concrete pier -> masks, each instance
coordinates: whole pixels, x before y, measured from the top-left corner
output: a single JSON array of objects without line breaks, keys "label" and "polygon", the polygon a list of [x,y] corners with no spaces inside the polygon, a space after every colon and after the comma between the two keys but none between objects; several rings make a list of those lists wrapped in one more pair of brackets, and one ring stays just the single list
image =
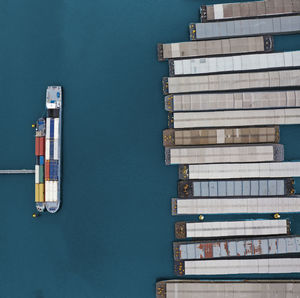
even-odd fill
[{"label": "concrete pier", "polygon": [[34,174],[35,172],[35,170],[27,169],[20,169],[18,170],[0,170],[0,174]]}]

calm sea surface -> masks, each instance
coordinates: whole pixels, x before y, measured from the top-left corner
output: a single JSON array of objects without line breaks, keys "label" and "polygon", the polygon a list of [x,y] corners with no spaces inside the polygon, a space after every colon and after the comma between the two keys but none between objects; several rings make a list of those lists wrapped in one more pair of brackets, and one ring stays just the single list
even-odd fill
[{"label": "calm sea surface", "polygon": [[[85,297],[128,298],[143,298],[154,297],[156,280],[173,278],[172,243],[174,218],[170,215],[170,198],[176,195],[177,167],[165,167],[161,133],[167,125],[161,88],[161,77],[167,74],[167,63],[158,63],[156,56],[156,43],[188,40],[188,23],[198,21],[198,9],[203,0],[142,0],[112,1],[54,0],[50,1],[32,0],[0,0],[0,77],[1,97],[0,120],[0,168],[34,168],[34,132],[30,126],[44,111],[46,85],[58,84],[64,87],[63,204],[61,211],[54,215],[44,215],[37,219],[31,218],[34,211],[34,175],[12,176],[0,176],[1,213],[0,218],[0,297],[69,298]],[[281,129],[282,143],[286,145],[286,160],[300,159],[300,148],[299,127],[292,126]],[[276,37],[276,50],[300,49],[300,38],[296,36]],[[300,233],[300,216],[288,216],[292,221],[292,231]],[[244,219],[248,216],[209,216],[206,220],[227,219]],[[273,276],[279,278],[298,277],[297,275]],[[272,218],[267,215],[250,218]],[[194,219],[186,217],[177,220]],[[238,276],[254,278],[258,276]]]}]

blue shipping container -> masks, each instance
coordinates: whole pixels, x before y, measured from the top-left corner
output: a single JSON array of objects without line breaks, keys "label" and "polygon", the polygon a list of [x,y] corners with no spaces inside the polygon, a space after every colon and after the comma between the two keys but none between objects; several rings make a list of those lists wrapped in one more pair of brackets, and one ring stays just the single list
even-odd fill
[{"label": "blue shipping container", "polygon": [[50,159],[53,159],[54,157],[54,141],[52,140],[50,140]]},{"label": "blue shipping container", "polygon": [[52,118],[50,118],[50,138],[54,138],[54,119]]},{"label": "blue shipping container", "polygon": [[50,180],[58,180],[58,161],[56,160],[50,160],[49,176]]},{"label": "blue shipping container", "polygon": [[40,156],[39,159],[40,157],[40,163],[38,164],[43,165],[44,165],[44,156]]}]

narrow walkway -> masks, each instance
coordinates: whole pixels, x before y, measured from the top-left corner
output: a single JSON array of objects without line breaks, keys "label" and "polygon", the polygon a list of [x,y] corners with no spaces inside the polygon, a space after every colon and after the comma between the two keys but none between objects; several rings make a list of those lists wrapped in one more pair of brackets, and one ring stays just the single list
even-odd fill
[{"label": "narrow walkway", "polygon": [[19,170],[0,170],[0,174],[34,174],[35,172],[35,170],[27,169],[21,169]]}]

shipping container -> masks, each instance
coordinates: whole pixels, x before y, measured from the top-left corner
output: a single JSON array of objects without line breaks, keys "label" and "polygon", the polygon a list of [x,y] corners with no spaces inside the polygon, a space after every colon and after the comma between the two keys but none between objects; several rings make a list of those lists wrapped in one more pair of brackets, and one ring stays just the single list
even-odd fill
[{"label": "shipping container", "polygon": [[293,34],[300,32],[300,15],[295,16],[275,17],[260,19],[234,20],[229,20],[220,22],[202,23],[192,23],[189,25],[190,33],[190,40],[202,40],[211,39],[226,38],[244,36],[266,35]]},{"label": "shipping container", "polygon": [[183,94],[179,94],[169,95],[165,97],[165,109],[170,112],[193,111],[218,110],[252,109],[275,108],[298,107],[300,106],[300,90],[284,90],[282,91],[271,91],[237,92],[215,93],[205,93]]},{"label": "shipping container", "polygon": [[58,181],[46,181],[45,184],[45,201],[48,202],[54,202],[58,201]]},{"label": "shipping container", "polygon": [[41,137],[40,139],[39,146],[39,151],[41,156],[45,155],[45,137]]},{"label": "shipping container", "polygon": [[166,165],[183,164],[200,164],[223,163],[250,162],[280,161],[284,161],[284,147],[280,144],[263,144],[259,145],[242,145],[224,146],[220,145],[216,146],[200,147],[177,147],[173,148],[165,147],[165,161]]},{"label": "shipping container", "polygon": [[248,127],[230,128],[208,129],[188,129],[180,130],[168,129],[163,131],[163,145],[167,147],[180,146],[185,146],[208,145],[237,144],[266,143],[278,143],[280,138],[279,131],[279,126],[268,126],[266,127]]},{"label": "shipping container", "polygon": [[54,119],[52,118],[50,118],[50,138],[54,138]]},{"label": "shipping container", "polygon": [[217,259],[222,258],[250,257],[254,257],[258,258],[262,256],[266,257],[288,256],[300,254],[300,236],[274,236],[270,237],[264,237],[246,238],[215,240],[192,241],[188,242],[173,242],[173,253],[175,261],[188,260]]},{"label": "shipping container", "polygon": [[59,165],[57,160],[50,160],[49,173],[49,180],[54,181],[58,180],[58,173]]},{"label": "shipping container", "polygon": [[44,156],[40,156],[39,159],[39,163],[40,165],[44,165]]},{"label": "shipping container", "polygon": [[196,41],[184,42],[165,44],[158,44],[158,60],[161,61],[168,59],[195,57],[220,56],[221,55],[231,55],[245,53],[250,53],[269,52],[273,50],[274,46],[273,36],[256,36],[254,37],[246,37],[226,39],[212,40]]},{"label": "shipping container", "polygon": [[38,137],[35,137],[35,155],[38,156],[40,155],[40,139],[42,138]]},{"label": "shipping container", "polygon": [[53,158],[54,160],[58,160],[60,156],[59,153],[60,155],[59,146],[59,140],[55,138],[52,140],[53,144]]},{"label": "shipping container", "polygon": [[165,147],[184,146],[208,145],[237,144],[266,143],[279,143],[279,126],[271,126],[269,127],[261,127],[229,128],[207,129],[186,129],[180,130],[168,129],[163,131],[163,143]]},{"label": "shipping container", "polygon": [[289,221],[281,219],[283,220],[257,220],[235,221],[207,222],[177,222],[175,225],[175,235],[177,239],[192,238],[209,238],[232,237],[274,235],[286,235],[290,233],[290,225]]},{"label": "shipping container", "polygon": [[200,12],[201,22],[220,21],[224,20],[237,19],[243,19],[265,17],[284,15],[292,15],[300,13],[300,4],[299,0],[266,0],[264,1],[238,2],[236,3],[228,3],[209,5],[202,5],[200,8]]},{"label": "shipping container", "polygon": [[35,202],[39,202],[40,198],[39,193],[39,184],[37,183],[35,183]]},{"label": "shipping container", "polygon": [[300,258],[271,258],[251,259],[209,260],[205,260],[185,261],[175,262],[175,274],[180,276],[191,275],[217,275],[240,274],[259,274],[300,273]]},{"label": "shipping container", "polygon": [[279,179],[256,179],[224,180],[198,180],[178,181],[178,197],[182,198],[205,197],[240,197],[263,196],[286,196],[294,194],[295,191],[294,186],[294,180],[291,178],[283,178]]},{"label": "shipping container", "polygon": [[38,184],[39,182],[39,168],[40,166],[39,165],[35,165],[35,184]]},{"label": "shipping container", "polygon": [[46,139],[49,139],[50,137],[50,118],[46,118]]},{"label": "shipping container", "polygon": [[259,197],[255,197],[219,198],[218,197],[185,199],[173,198],[172,201],[172,215],[186,215],[209,214],[240,214],[285,213],[291,213],[300,212],[300,196],[263,197]]},{"label": "shipping container", "polygon": [[51,139],[49,141],[49,158],[50,160],[54,159],[54,141],[55,140]]},{"label": "shipping container", "polygon": [[51,161],[47,160],[45,162],[45,179],[47,182],[50,178],[50,162]]},{"label": "shipping container", "polygon": [[177,129],[186,128],[191,128],[226,127],[250,126],[273,125],[279,125],[300,124],[300,108],[291,108],[287,109],[279,109],[257,110],[236,110],[228,111],[194,112],[178,112],[173,114],[173,119],[168,123]]},{"label": "shipping container", "polygon": [[188,165],[183,165],[179,166],[179,180],[196,179],[207,179],[211,180],[216,179],[229,179],[252,178],[271,178],[294,177],[300,177],[300,162],[279,162],[273,163],[268,162],[266,163],[243,163],[221,164]]},{"label": "shipping container", "polygon": [[257,72],[250,72],[219,74],[173,77],[167,77],[163,78],[163,91],[165,95],[176,93],[188,93],[218,91],[241,90],[256,89],[277,88],[296,87],[300,85],[300,69],[293,69],[291,70],[285,70]]},{"label": "shipping container", "polygon": [[45,166],[41,165],[39,167],[39,183],[44,183],[44,179],[45,181],[44,176],[44,167]]},{"label": "shipping container", "polygon": [[38,183],[39,191],[39,202],[45,202],[45,192],[44,183],[40,183],[39,185]]},{"label": "shipping container", "polygon": [[269,70],[293,68],[300,67],[300,51],[290,51],[288,52],[265,53],[257,54],[240,55],[223,57],[195,58],[174,60],[174,59],[169,60],[169,76],[181,76],[205,74],[218,73],[241,72],[250,71]]},{"label": "shipping container", "polygon": [[282,298],[300,298],[300,280],[241,280],[237,281],[233,280],[227,281],[217,281],[187,280],[183,280],[174,280],[160,281],[156,283],[156,298],[226,298],[260,298],[264,297],[267,298],[271,297]]},{"label": "shipping container", "polygon": [[59,118],[55,118],[54,121],[54,139],[58,139],[59,137]]},{"label": "shipping container", "polygon": [[50,139],[47,138],[45,141],[45,158],[46,160],[50,160]]}]

